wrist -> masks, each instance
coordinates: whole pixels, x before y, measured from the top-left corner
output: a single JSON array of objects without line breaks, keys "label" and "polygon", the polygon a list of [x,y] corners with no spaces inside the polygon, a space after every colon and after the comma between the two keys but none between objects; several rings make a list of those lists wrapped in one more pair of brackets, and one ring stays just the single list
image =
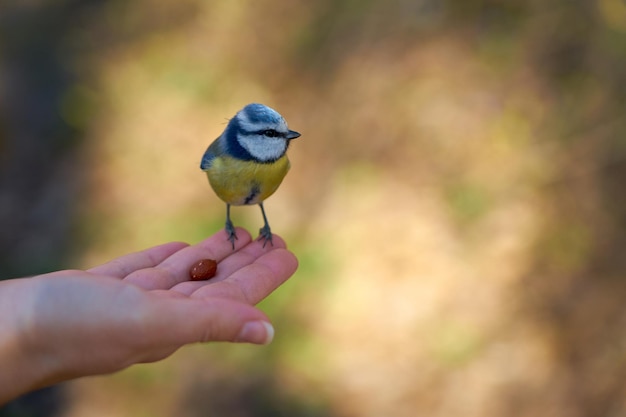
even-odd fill
[{"label": "wrist", "polygon": [[3,404],[22,394],[46,385],[46,373],[40,357],[32,354],[35,350],[33,346],[29,346],[27,336],[29,323],[28,316],[22,315],[26,311],[33,311],[29,308],[23,308],[31,299],[28,289],[30,278],[20,278],[0,282],[0,319],[2,323],[0,327],[0,383],[0,404]]}]

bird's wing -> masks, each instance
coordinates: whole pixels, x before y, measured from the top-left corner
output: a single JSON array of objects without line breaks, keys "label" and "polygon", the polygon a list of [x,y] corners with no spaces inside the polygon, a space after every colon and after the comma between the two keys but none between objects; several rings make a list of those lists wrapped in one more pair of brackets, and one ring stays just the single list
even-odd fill
[{"label": "bird's wing", "polygon": [[225,152],[222,145],[222,141],[218,138],[208,147],[203,156],[200,165],[201,170],[206,170],[210,168],[214,159],[219,156],[223,155]]}]

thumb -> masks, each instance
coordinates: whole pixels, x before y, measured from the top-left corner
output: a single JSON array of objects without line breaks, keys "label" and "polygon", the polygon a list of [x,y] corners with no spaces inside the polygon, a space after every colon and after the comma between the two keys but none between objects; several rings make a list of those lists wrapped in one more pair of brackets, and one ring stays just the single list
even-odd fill
[{"label": "thumb", "polygon": [[259,344],[268,344],[273,340],[274,330],[267,316],[257,308],[235,300],[212,298],[199,299],[183,298],[162,298],[158,304],[153,307],[159,310],[154,314],[155,320],[150,320],[152,328],[146,333],[158,336],[160,344],[175,345],[181,346],[189,343],[219,341],[239,342]]}]

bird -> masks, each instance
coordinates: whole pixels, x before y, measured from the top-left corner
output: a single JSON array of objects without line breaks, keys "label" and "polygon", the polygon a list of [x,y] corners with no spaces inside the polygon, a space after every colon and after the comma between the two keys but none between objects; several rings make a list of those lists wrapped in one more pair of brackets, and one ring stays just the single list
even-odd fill
[{"label": "bird", "polygon": [[286,121],[277,111],[263,104],[251,103],[242,108],[228,123],[223,133],[208,146],[201,160],[200,167],[206,174],[213,190],[220,199],[226,203],[226,214],[225,231],[234,251],[237,237],[230,215],[230,206],[256,205],[260,207],[264,223],[259,232],[259,239],[263,239],[263,248],[268,242],[273,246],[271,229],[262,203],[277,190],[290,168],[290,163],[286,153],[292,140],[302,136],[299,132],[289,129]]}]

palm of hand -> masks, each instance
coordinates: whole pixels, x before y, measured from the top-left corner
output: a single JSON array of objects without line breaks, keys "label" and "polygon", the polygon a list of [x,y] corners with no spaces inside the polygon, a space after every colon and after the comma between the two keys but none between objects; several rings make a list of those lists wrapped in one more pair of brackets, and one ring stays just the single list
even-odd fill
[{"label": "palm of hand", "polygon": [[[5,281],[0,297],[10,301],[0,308],[0,314],[13,316],[14,329],[20,336],[17,346],[20,355],[42,373],[41,385],[78,376],[113,372],[135,363],[155,361],[168,356],[184,344],[211,341],[240,341],[264,343],[271,339],[271,329],[261,323],[269,323],[268,317],[254,306],[295,272],[298,260],[284,248],[284,242],[275,235],[273,247],[263,247],[261,242],[253,241],[245,230],[239,229],[236,250],[232,249],[223,231],[195,245],[173,242],[119,258],[87,271],[62,271],[31,278]],[[189,281],[189,267],[201,258],[211,258],[219,261],[217,275],[209,281]]]}]

